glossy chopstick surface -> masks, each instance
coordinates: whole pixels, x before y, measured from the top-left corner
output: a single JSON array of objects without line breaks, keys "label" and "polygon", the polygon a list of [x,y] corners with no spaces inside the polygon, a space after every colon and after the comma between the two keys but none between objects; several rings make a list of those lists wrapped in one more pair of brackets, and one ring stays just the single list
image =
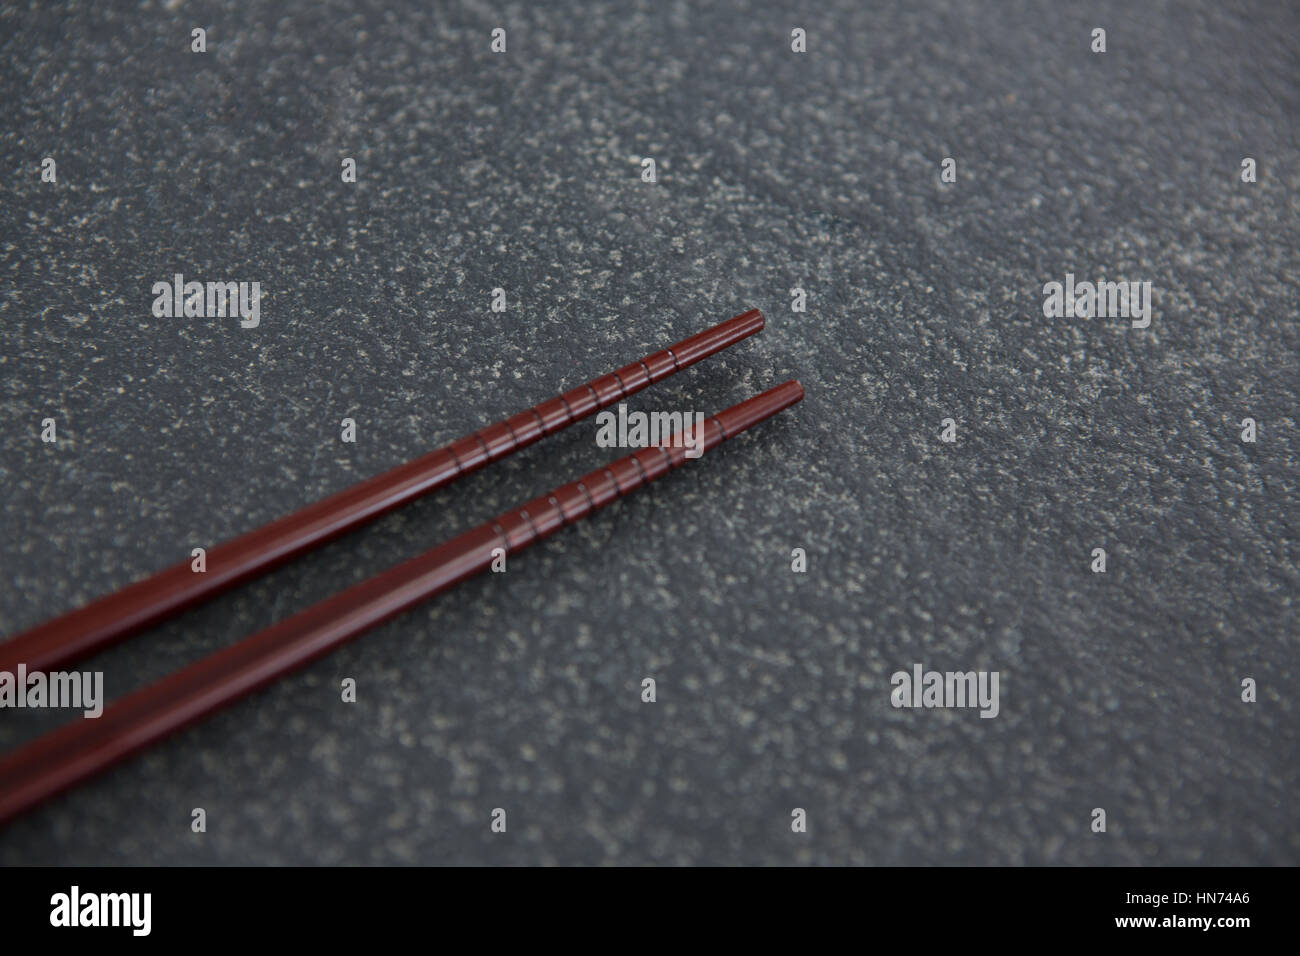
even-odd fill
[{"label": "glossy chopstick surface", "polygon": [[[496,548],[512,555],[676,468],[688,459],[679,435],[665,447],[646,447],[462,534],[433,549],[335,595],[109,705],[98,719],[75,721],[0,759],[0,823],[307,663],[407,609],[490,567]],[[803,399],[803,388],[792,380],[706,419],[695,439],[704,452]]]},{"label": "glossy chopstick surface", "polygon": [[195,572],[186,560],[0,643],[0,671],[15,672],[20,663],[30,671],[53,671],[108,647],[409,502],[621,400],[763,329],[764,319],[760,311],[753,309],[588,383],[220,545],[207,550],[205,572]]}]

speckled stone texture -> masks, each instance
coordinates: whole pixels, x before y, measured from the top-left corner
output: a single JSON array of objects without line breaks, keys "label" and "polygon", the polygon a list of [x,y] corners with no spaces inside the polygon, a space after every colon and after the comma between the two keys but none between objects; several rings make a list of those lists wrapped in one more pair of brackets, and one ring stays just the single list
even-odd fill
[{"label": "speckled stone texture", "polygon": [[[0,635],[9,635],[752,306],[769,315],[763,334],[634,398],[633,408],[714,411],[796,375],[808,389],[801,406],[511,562],[509,573],[475,580],[0,831],[0,863],[1273,864],[1300,862],[1296,500],[1300,15],[1288,4],[1026,2],[756,5],[272,2],[216,5],[92,3],[0,11],[0,567]],[[590,421],[89,662],[119,695],[607,460]],[[892,708],[890,674],[912,667],[1001,672],[1001,714]],[[1043,284],[1066,275],[1153,282],[1154,321],[1043,318]],[[151,286],[180,270],[187,278],[262,282],[261,321],[153,318]],[[66,718],[60,712],[1,712],[0,747],[11,748]],[[208,54],[188,52],[192,27],[207,28]],[[58,184],[40,183],[42,157],[57,159]],[[791,28],[808,30],[808,54],[790,52]],[[1239,181],[1244,156],[1258,159],[1259,182]],[[1108,53],[1089,52],[1094,26],[1107,28]],[[341,183],[341,158],[357,159],[359,182]],[[1090,573],[1092,548],[1108,549],[1108,572]],[[39,440],[44,417],[58,420],[57,446]],[[508,53],[489,52],[495,26],[507,28]],[[339,442],[343,417],[357,420],[357,444]],[[191,808],[207,809],[207,833],[190,832]],[[489,832],[494,807],[509,811],[506,834]],[[1239,440],[1245,416],[1259,421],[1257,444]],[[793,547],[808,550],[808,573],[791,573]],[[641,703],[642,678],[657,679],[658,703]],[[792,808],[807,809],[808,833],[791,833]],[[657,160],[659,184],[640,181],[645,156]],[[358,702],[340,702],[342,678],[356,678]],[[1090,832],[1092,808],[1106,808],[1108,832]],[[957,159],[957,183],[939,179],[943,157]],[[808,290],[807,313],[791,312],[794,286]],[[508,312],[489,311],[494,287],[507,290]],[[1258,703],[1241,702],[1244,677],[1258,681]]]}]

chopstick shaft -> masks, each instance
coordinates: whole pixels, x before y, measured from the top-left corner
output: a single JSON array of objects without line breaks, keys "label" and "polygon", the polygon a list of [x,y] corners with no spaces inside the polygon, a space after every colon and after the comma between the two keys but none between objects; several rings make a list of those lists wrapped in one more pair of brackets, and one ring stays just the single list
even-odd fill
[{"label": "chopstick shaft", "polygon": [[[50,733],[0,759],[0,823],[330,651],[366,631],[463,580],[487,570],[498,547],[510,556],[661,476],[687,460],[680,440],[667,447],[648,447],[616,461],[367,580],[111,704],[98,719],[81,720]],[[792,380],[707,419],[697,440],[705,452],[802,399],[804,390]]]},{"label": "chopstick shaft", "polygon": [[434,490],[619,401],[761,330],[765,320],[759,310],[751,310],[613,372],[209,550],[204,573],[195,573],[186,560],[0,643],[0,671],[16,672],[17,664],[25,664],[29,672],[56,670],[152,626]]}]

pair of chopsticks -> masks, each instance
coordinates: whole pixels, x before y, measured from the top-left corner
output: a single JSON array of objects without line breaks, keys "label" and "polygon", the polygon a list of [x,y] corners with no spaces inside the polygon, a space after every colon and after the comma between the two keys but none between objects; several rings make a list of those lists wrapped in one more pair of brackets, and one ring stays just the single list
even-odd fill
[{"label": "pair of chopsticks", "polygon": [[[0,824],[334,649],[349,640],[491,566],[497,548],[511,556],[683,464],[688,448],[680,433],[661,445],[644,448],[464,533],[427,552],[364,581],[110,704],[99,718],[79,720],[47,734],[0,759]],[[618,370],[208,551],[204,574],[185,561],[0,644],[0,671],[52,671],[106,648],[492,462],[595,413],[761,330],[763,314],[753,309]],[[693,441],[705,452],[802,399],[803,389],[794,379],[706,419]]]}]

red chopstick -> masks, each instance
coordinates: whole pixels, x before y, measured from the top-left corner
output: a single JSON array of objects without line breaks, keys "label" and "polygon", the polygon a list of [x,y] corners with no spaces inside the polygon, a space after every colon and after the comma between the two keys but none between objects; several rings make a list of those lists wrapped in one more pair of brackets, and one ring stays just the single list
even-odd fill
[{"label": "red chopstick", "polygon": [[759,310],[751,310],[627,366],[209,550],[206,556],[206,572],[196,573],[187,560],[0,643],[0,670],[15,673],[20,663],[30,671],[53,671],[116,643],[409,502],[613,404],[763,329],[765,320]]},{"label": "red chopstick", "polygon": [[[383,622],[489,567],[496,547],[512,555],[683,464],[686,450],[678,435],[665,447],[647,447],[555,490],[236,643],[108,706],[98,719],[80,720],[50,733],[0,759],[0,824],[20,813],[330,651]],[[803,390],[797,381],[790,381],[704,420],[703,435],[694,435],[704,452],[803,399]]]}]

